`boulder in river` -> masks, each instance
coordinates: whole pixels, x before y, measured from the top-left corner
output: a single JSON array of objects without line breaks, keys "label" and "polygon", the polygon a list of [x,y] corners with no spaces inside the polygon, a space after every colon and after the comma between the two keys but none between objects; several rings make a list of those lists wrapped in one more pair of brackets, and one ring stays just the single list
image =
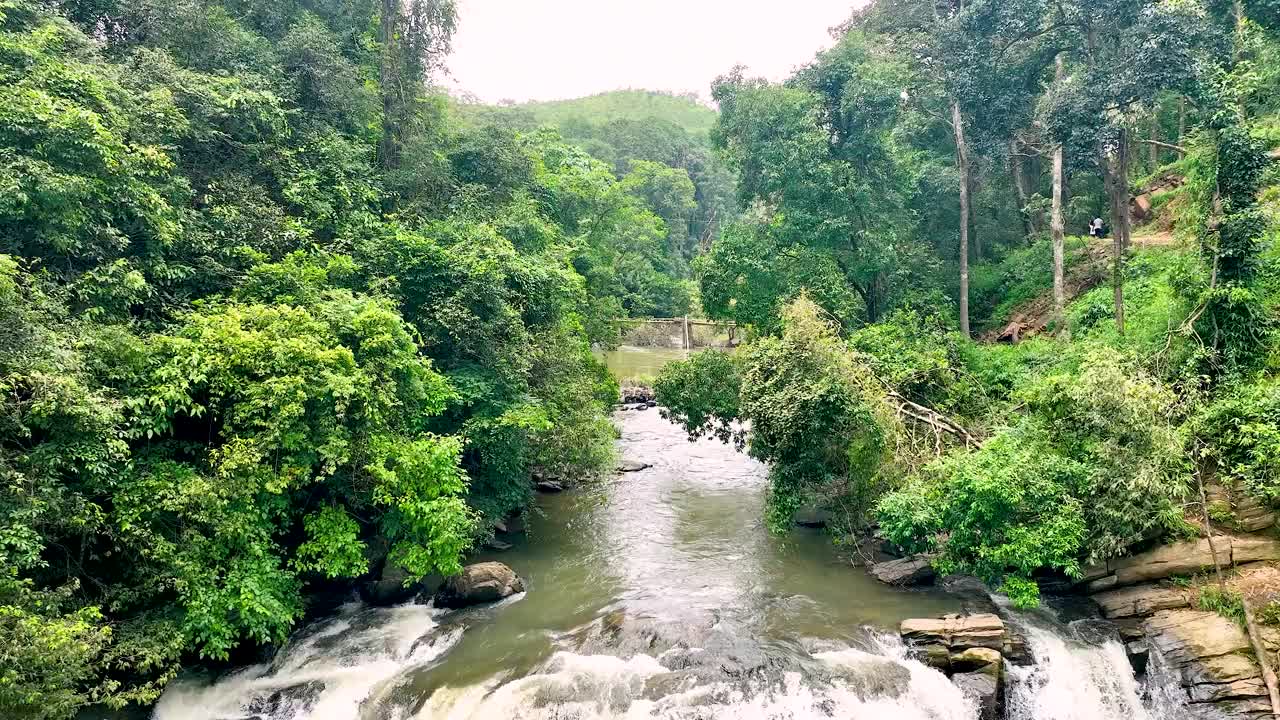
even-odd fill
[{"label": "boulder in river", "polygon": [[421,584],[409,582],[409,575],[404,569],[394,562],[386,561],[376,580],[371,580],[360,587],[361,595],[364,600],[371,605],[384,606],[406,602],[414,597],[421,589]]},{"label": "boulder in river", "polygon": [[651,468],[651,464],[633,460],[623,459],[616,468],[617,472],[624,473],[630,473],[639,472]]},{"label": "boulder in river", "polygon": [[908,619],[900,624],[900,634],[923,662],[947,674],[955,685],[978,706],[980,720],[998,720],[1001,716],[1004,687],[1004,649],[1015,644],[1001,618],[988,612],[970,615],[949,615],[938,618]]},{"label": "boulder in river", "polygon": [[497,601],[525,591],[523,580],[507,565],[497,562],[485,562],[466,566],[460,574],[447,579],[435,598],[435,606],[445,608],[460,608]]},{"label": "boulder in river", "polygon": [[896,585],[913,585],[926,584],[933,581],[936,575],[931,563],[932,557],[925,555],[920,555],[872,564],[868,569],[874,577],[884,583]]},{"label": "boulder in river", "polygon": [[968,697],[974,700],[979,710],[978,716],[980,720],[1001,720],[1001,695],[1002,685],[999,680],[998,673],[995,677],[984,672],[956,673],[950,680]]},{"label": "boulder in river", "polygon": [[646,405],[655,400],[655,394],[652,388],[641,386],[629,386],[620,389],[620,400],[622,404],[639,404]]}]

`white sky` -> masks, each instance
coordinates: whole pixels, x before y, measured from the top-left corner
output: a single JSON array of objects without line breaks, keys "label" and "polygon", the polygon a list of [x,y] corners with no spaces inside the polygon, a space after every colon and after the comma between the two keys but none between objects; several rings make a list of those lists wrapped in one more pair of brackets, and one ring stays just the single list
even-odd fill
[{"label": "white sky", "polygon": [[780,81],[832,42],[827,29],[844,21],[862,0],[547,0],[458,0],[459,25],[448,66],[453,77],[446,84],[487,102],[566,99],[622,88],[694,92],[709,98],[711,81],[740,62],[754,74]]}]

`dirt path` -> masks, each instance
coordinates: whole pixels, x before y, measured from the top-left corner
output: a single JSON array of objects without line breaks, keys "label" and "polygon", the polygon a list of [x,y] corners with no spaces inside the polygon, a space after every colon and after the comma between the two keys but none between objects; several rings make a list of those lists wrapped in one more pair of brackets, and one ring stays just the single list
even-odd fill
[{"label": "dirt path", "polygon": [[[1054,308],[1052,288],[1021,305],[1012,312],[1008,322],[979,336],[980,341],[989,343],[1002,342],[1015,342],[1045,332],[1053,318]],[[1112,253],[1112,239],[1089,239],[1084,256],[1078,259],[1066,269],[1065,286],[1067,304],[1106,281],[1109,275]],[[1131,238],[1132,246],[1139,249],[1177,246],[1177,240],[1171,232],[1152,230],[1136,232]]]}]

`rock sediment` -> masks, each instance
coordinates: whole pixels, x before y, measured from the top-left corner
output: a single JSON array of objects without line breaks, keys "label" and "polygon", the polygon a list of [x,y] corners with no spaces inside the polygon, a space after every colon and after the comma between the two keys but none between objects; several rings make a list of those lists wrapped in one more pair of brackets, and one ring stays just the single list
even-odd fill
[{"label": "rock sediment", "polygon": [[[1185,576],[1212,569],[1215,564],[1208,540],[1201,539],[1163,546],[1130,556],[1115,558],[1106,563],[1086,568],[1084,578],[1085,590],[1090,593],[1178,576]],[[1215,536],[1214,547],[1218,554],[1218,560],[1224,567],[1254,562],[1280,560],[1280,541],[1258,536],[1223,536]]]},{"label": "rock sediment", "polygon": [[[1084,586],[1105,617],[1119,624],[1129,658],[1137,674],[1145,672],[1152,654],[1158,654],[1176,674],[1187,705],[1186,718],[1194,720],[1258,720],[1271,717],[1266,689],[1247,634],[1236,622],[1215,612],[1193,609],[1194,591],[1160,580],[1200,572],[1213,568],[1213,557],[1206,539],[1163,546],[1086,570]],[[1280,542],[1263,536],[1219,536],[1213,539],[1219,562],[1225,567],[1280,559]],[[1270,651],[1280,644],[1280,632],[1263,631]]]},{"label": "rock sediment", "polygon": [[895,585],[917,585],[931,583],[935,578],[935,572],[931,563],[932,557],[923,555],[903,558],[876,563],[868,567],[869,572],[877,579],[885,583]]}]

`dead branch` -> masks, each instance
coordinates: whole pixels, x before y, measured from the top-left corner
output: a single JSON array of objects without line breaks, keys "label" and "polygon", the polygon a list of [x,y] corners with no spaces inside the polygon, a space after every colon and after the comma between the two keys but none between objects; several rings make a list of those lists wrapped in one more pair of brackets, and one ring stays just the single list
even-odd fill
[{"label": "dead branch", "polygon": [[1133,139],[1133,142],[1139,143],[1173,151],[1183,155],[1187,154],[1187,149],[1178,145],[1150,139]]},{"label": "dead branch", "polygon": [[972,447],[978,444],[974,438],[963,426],[944,415],[932,409],[910,401],[895,391],[889,390],[888,396],[898,407],[900,413],[932,427],[938,430],[962,439],[967,447]]}]

